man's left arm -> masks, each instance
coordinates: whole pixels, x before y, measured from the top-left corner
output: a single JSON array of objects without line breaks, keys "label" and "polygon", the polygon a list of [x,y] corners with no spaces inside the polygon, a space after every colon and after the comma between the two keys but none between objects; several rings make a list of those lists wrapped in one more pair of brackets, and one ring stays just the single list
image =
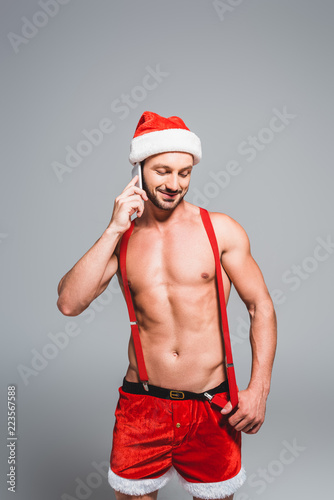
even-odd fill
[{"label": "man's left arm", "polygon": [[[250,316],[250,339],[252,354],[252,365],[250,381],[247,388],[239,392],[239,403],[237,408],[228,419],[229,423],[237,430],[250,434],[256,434],[264,422],[267,398],[270,390],[271,377],[277,342],[277,321],[274,306],[260,269],[251,254],[249,238],[241,225],[231,218],[223,214],[214,214],[217,216],[213,220],[220,234],[224,234],[221,263],[247,308]],[[229,401],[221,412],[226,415],[231,412],[232,406]]]}]

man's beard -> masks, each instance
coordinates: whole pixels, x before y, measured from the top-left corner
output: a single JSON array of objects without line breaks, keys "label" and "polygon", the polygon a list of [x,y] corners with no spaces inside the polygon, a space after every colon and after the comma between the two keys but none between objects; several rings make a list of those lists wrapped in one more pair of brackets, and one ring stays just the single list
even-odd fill
[{"label": "man's beard", "polygon": [[[143,188],[145,191],[149,199],[157,208],[168,211],[173,210],[180,204],[188,190],[189,185],[181,197],[179,193],[177,194],[175,199],[170,199],[170,201],[162,201],[161,203],[157,197],[154,192],[151,191],[148,187],[145,181],[145,179],[143,171],[142,172],[142,180]],[[166,192],[170,192],[171,191],[165,190]],[[170,193],[173,194],[173,192]]]}]

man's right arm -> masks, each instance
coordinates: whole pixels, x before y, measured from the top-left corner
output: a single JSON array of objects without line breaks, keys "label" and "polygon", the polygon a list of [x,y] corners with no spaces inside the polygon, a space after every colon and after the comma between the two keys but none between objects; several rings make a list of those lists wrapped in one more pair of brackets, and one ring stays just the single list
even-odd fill
[{"label": "man's right arm", "polygon": [[70,271],[63,276],[58,286],[58,296],[57,307],[64,315],[75,316],[81,313],[89,306],[91,302],[105,290],[118,268],[118,260],[114,252],[117,244],[122,235],[113,226],[109,226],[91,248],[73,267]]},{"label": "man's right arm", "polygon": [[115,200],[113,214],[110,222],[107,228],[102,235],[88,251],[83,256],[63,277],[60,281],[58,287],[58,296],[57,307],[64,315],[71,316],[76,316],[83,312],[90,304],[93,300],[105,290],[118,268],[118,259],[114,252],[118,242],[124,233],[131,226],[131,217],[136,211],[139,218],[144,210],[144,200],[148,200],[146,192],[142,189],[134,185],[139,177],[135,176],[129,183],[122,192]]}]

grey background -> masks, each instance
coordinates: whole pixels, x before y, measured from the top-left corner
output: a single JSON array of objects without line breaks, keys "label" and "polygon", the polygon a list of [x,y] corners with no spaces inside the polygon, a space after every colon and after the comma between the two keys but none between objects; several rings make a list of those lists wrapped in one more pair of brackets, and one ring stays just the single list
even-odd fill
[{"label": "grey background", "polygon": [[[225,212],[239,222],[249,234],[252,252],[261,269],[270,292],[281,289],[281,300],[276,305],[279,341],[265,423],[257,436],[243,435],[243,460],[249,479],[235,496],[236,500],[314,498],[331,493],[332,387],[332,341],[333,249],[321,251],[322,260],[313,260],[318,238],[332,237],[333,66],[333,2],[277,0],[225,1],[226,13],[219,16],[213,1],[67,1],[55,16],[37,17],[41,8],[37,0],[2,1],[1,29],[2,80],[1,105],[2,168],[0,238],[2,299],[1,304],[1,498],[13,498],[6,489],[7,458],[6,397],[7,385],[17,385],[17,500],[84,498],[74,492],[79,481],[97,481],[85,497],[97,500],[115,497],[105,477],[95,475],[93,463],[108,462],[118,388],[126,371],[129,330],[127,311],[115,277],[105,293],[83,314],[74,318],[64,317],[56,307],[58,281],[101,236],[111,217],[114,200],[130,179],[129,144],[140,116],[147,109],[165,116],[178,115],[202,139],[203,159],[194,169],[186,199],[211,211]],[[228,309],[238,385],[245,389],[250,378],[250,341],[237,334],[240,321],[249,322],[246,308],[233,289]],[[52,162],[65,163],[66,146],[75,147],[84,137],[81,131],[94,129],[105,116],[114,122],[114,130],[75,167],[58,180]],[[284,111],[296,116],[250,161],[237,148],[251,135],[265,134],[275,108]],[[65,348],[49,351],[54,358],[24,382],[19,365],[32,369],[33,348],[40,353],[52,342],[49,335],[65,331],[73,320],[79,329]],[[24,18],[47,24],[14,50],[7,33],[21,34]],[[238,161],[242,171],[224,188],[207,185],[232,160]],[[159,66],[167,75],[145,96],[139,89],[148,69]],[[159,499],[190,498],[174,480],[159,492]],[[111,108],[111,102],[133,92],[137,95],[125,117]],[[291,277],[294,265],[306,268],[295,289],[292,281],[283,281],[286,273]],[[196,189],[211,194],[204,203],[195,199]],[[284,448],[295,441],[299,447],[294,456]],[[267,469],[267,479],[259,478],[262,470]]]}]

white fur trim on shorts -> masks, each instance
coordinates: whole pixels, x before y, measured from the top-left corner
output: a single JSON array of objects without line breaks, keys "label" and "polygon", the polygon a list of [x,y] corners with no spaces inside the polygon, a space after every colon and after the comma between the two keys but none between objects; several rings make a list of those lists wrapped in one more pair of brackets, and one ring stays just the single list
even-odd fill
[{"label": "white fur trim on shorts", "polygon": [[165,486],[170,479],[174,476],[175,470],[173,466],[165,473],[161,476],[157,478],[141,479],[131,479],[123,478],[117,475],[112,471],[110,467],[108,473],[108,481],[111,487],[113,487],[115,490],[128,495],[142,495],[150,493]]},{"label": "white fur trim on shorts", "polygon": [[245,470],[242,466],[239,473],[235,476],[227,480],[219,482],[207,483],[194,483],[186,481],[179,473],[178,477],[183,487],[186,491],[192,495],[202,499],[221,499],[233,494],[242,486],[246,479],[246,474]]},{"label": "white fur trim on shorts", "polygon": [[221,482],[205,483],[194,483],[186,481],[176,470],[173,465],[167,472],[158,478],[137,480],[123,478],[115,474],[109,467],[108,478],[109,483],[115,490],[128,495],[142,495],[150,493],[165,486],[176,473],[179,480],[183,488],[192,495],[207,500],[220,498],[221,499],[233,494],[236,490],[242,486],[246,479],[246,473],[244,468],[242,467],[237,475],[227,480]]}]

